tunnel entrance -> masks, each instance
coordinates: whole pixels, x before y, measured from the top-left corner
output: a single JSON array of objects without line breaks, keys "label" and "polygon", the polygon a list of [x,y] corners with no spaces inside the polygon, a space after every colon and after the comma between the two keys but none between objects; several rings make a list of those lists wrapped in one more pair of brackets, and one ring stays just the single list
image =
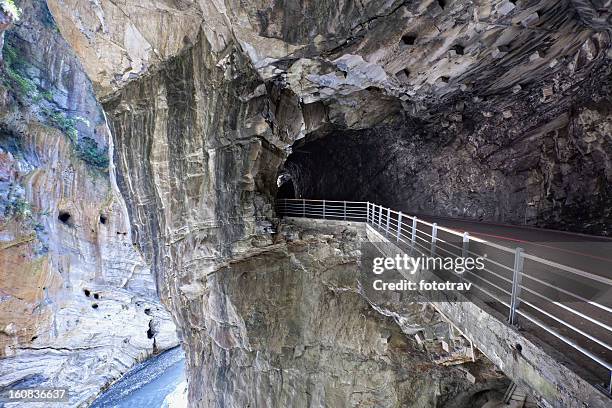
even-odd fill
[{"label": "tunnel entrance", "polygon": [[279,174],[276,199],[304,198],[309,199],[341,200],[354,201],[382,201],[384,197],[381,193],[383,185],[375,174],[384,175],[384,165],[377,159],[388,154],[386,144],[376,142],[376,133],[370,130],[362,131],[339,131],[323,135],[311,135],[294,143],[292,150]]},{"label": "tunnel entrance", "polygon": [[[492,222],[513,225],[529,225],[567,231],[606,235],[608,227],[604,221],[609,195],[605,192],[593,196],[585,195],[580,186],[566,185],[558,188],[565,194],[574,193],[575,202],[558,207],[544,184],[525,189],[529,178],[547,174],[548,169],[538,161],[528,174],[520,165],[521,161],[504,159],[514,153],[510,150],[500,152],[490,158],[483,158],[479,150],[475,150],[460,137],[449,133],[435,133],[422,122],[403,123],[358,130],[327,129],[323,134],[311,134],[293,144],[292,150],[279,174],[277,198],[294,198],[347,201],[367,201],[420,217],[448,217],[459,220]],[[580,165],[572,164],[568,169],[571,174],[580,175]],[[526,145],[522,149],[528,149],[537,160],[540,153]]]},{"label": "tunnel entrance", "polygon": [[284,174],[278,177],[278,188],[276,198],[279,199],[292,199],[297,198],[296,191],[293,181],[288,174]]}]

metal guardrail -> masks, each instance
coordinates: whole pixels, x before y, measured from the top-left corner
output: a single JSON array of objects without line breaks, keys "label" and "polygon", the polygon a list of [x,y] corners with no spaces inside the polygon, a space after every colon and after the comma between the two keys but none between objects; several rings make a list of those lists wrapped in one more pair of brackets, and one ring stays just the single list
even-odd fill
[{"label": "metal guardrail", "polygon": [[[578,277],[597,286],[612,289],[612,279],[526,253],[523,248],[510,248],[472,236],[467,232],[461,232],[368,202],[295,199],[279,199],[276,203],[277,213],[282,216],[314,218],[349,221],[364,222],[376,229],[389,240],[407,248],[411,256],[416,252],[422,255],[433,256],[437,253],[458,256],[492,254],[486,258],[487,267],[476,273],[467,270],[461,278],[468,282],[487,298],[492,299],[507,310],[509,325],[517,325],[520,317],[558,339],[607,371],[607,386],[601,389],[612,396],[612,364],[603,356],[612,350],[610,342],[612,331],[612,308],[590,299],[588,294],[581,293],[580,288],[570,277]],[[559,280],[560,275],[569,278],[569,286],[563,287]]]}]

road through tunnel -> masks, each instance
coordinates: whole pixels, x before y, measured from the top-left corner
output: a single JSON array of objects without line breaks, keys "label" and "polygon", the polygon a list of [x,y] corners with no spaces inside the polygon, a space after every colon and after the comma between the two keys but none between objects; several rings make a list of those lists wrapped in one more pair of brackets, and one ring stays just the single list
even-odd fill
[{"label": "road through tunnel", "polygon": [[600,235],[610,235],[608,219],[612,202],[612,196],[604,167],[610,163],[608,154],[581,155],[584,146],[574,137],[579,130],[579,119],[555,123],[552,132],[550,125],[526,138],[515,138],[499,129],[491,129],[466,116],[461,132],[450,132],[430,123],[413,121],[356,130],[335,130],[315,137],[311,135],[297,141],[280,172],[278,198],[298,198],[336,200],[369,201],[412,214],[518,225],[526,225]]}]

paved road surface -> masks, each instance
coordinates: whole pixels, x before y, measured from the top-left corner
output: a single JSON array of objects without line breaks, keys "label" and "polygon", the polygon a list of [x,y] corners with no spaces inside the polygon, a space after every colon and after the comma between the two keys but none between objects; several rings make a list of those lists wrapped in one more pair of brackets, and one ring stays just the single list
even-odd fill
[{"label": "paved road surface", "polygon": [[612,239],[608,238],[589,235],[575,234],[566,232],[501,224],[485,223],[438,217],[421,216],[418,217],[458,231],[468,231],[470,234],[495,243],[513,248],[518,247],[524,248],[526,252],[547,259],[553,259],[557,262],[612,278]]}]

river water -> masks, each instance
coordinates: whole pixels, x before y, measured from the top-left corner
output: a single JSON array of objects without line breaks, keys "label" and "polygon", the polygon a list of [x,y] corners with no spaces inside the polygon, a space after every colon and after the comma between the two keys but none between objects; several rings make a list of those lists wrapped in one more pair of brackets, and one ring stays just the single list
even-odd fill
[{"label": "river water", "polygon": [[[185,363],[184,352],[180,347],[176,347],[141,363],[131,369],[118,381],[112,385],[92,403],[91,408],[153,408],[166,407],[177,408],[186,407],[185,402],[181,397],[180,392],[169,395],[179,388],[183,389],[185,382]],[[168,400],[173,402],[168,406]],[[165,403],[166,396],[168,399]]]}]

